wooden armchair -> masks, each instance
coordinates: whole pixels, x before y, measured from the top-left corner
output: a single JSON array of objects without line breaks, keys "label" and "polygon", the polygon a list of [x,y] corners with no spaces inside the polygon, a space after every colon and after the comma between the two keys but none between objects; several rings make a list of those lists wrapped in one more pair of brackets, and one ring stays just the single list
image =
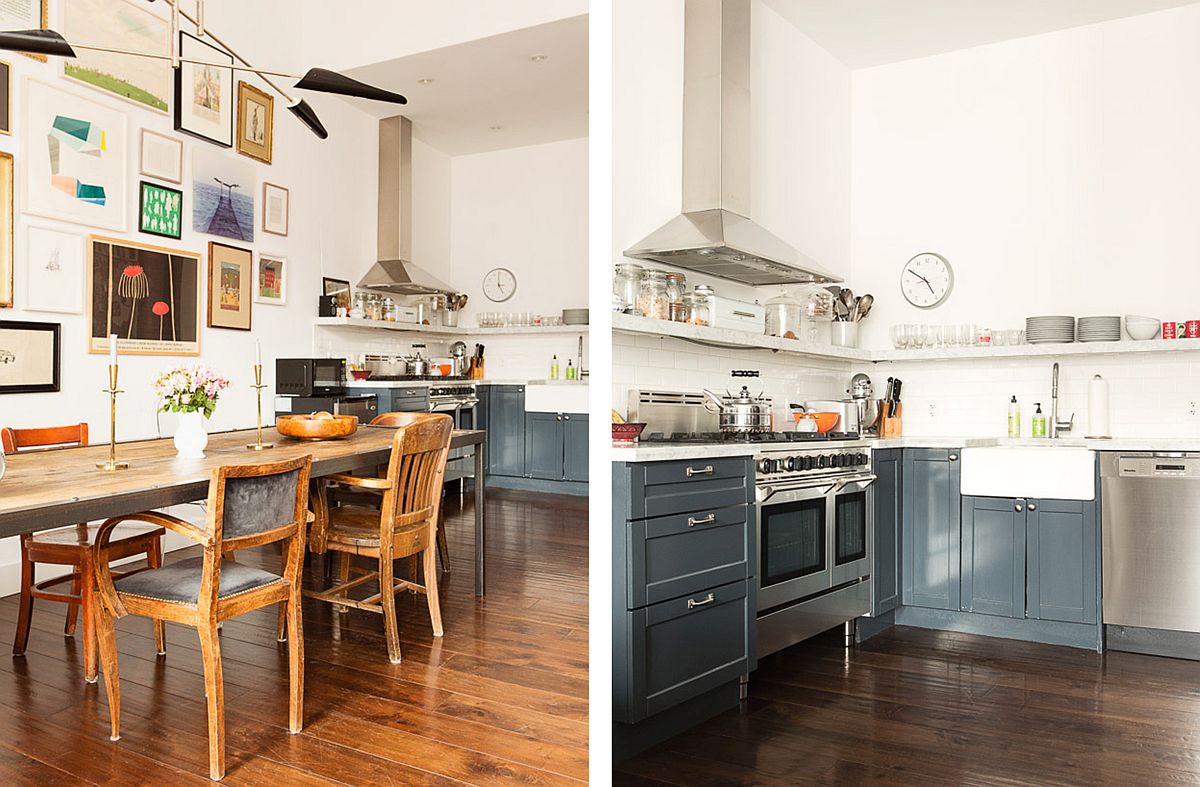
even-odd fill
[{"label": "wooden armchair", "polygon": [[[300,576],[304,547],[312,456],[262,465],[221,466],[213,471],[209,489],[206,524],[203,529],[175,517],[153,512],[109,519],[102,525],[94,548],[97,591],[103,603],[97,607],[97,625],[106,692],[109,699],[112,741],[119,740],[120,713],[118,663],[114,620],[130,613],[197,627],[201,646],[207,699],[210,775],[215,781],[224,777],[223,679],[217,627],[219,622],[252,610],[282,602],[287,604],[290,686],[290,732],[300,732],[303,722],[303,643],[300,608]],[[113,581],[106,556],[110,534],[121,522],[130,519],[156,524],[187,536],[204,547],[203,555]],[[285,540],[282,576],[222,558],[225,553]]]},{"label": "wooden armchair", "polygon": [[[376,495],[379,507],[344,504],[330,508],[328,485],[320,484],[315,509],[317,518],[311,530],[310,547],[314,553],[340,552],[343,556],[340,584],[324,591],[304,591],[305,596],[332,603],[342,612],[349,606],[383,615],[390,662],[401,663],[401,651],[395,605],[395,594],[403,589],[426,594],[434,636],[443,634],[438,596],[436,561],[436,532],[442,496],[441,492],[453,423],[451,417],[441,414],[423,414],[395,431],[388,468],[383,478],[364,478],[348,475],[330,475],[323,480]],[[394,560],[419,554],[423,556],[424,584],[394,578]],[[377,579],[379,592],[362,600],[352,599],[350,590]],[[379,569],[373,571],[349,566],[350,555],[376,557]]]}]

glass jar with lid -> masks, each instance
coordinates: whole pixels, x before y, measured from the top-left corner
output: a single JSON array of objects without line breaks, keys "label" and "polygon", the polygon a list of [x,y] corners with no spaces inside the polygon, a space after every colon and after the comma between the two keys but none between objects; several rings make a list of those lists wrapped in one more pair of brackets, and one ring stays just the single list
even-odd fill
[{"label": "glass jar with lid", "polygon": [[666,274],[666,283],[668,298],[672,303],[681,301],[683,294],[687,292],[686,278],[685,274],[674,272],[670,272]]},{"label": "glass jar with lid", "polygon": [[355,294],[352,307],[348,316],[358,319],[362,319],[366,318],[367,312],[367,302],[368,294],[362,291],[360,291]]},{"label": "glass jar with lid", "polygon": [[667,295],[666,278],[666,273],[662,271],[648,270],[643,273],[637,304],[638,310],[643,316],[656,319],[666,320],[670,319],[670,302]]},{"label": "glass jar with lid", "polygon": [[803,313],[802,303],[786,291],[766,302],[765,307],[765,334],[791,339],[801,339],[803,335],[802,317]]},{"label": "glass jar with lid", "polygon": [[615,267],[613,286],[614,298],[625,304],[624,310],[629,311],[637,307],[644,270],[644,266],[634,263],[619,263]]},{"label": "glass jar with lid", "polygon": [[384,301],[382,313],[382,317],[385,321],[394,322],[396,321],[398,314],[397,306],[393,298],[387,297]]},{"label": "glass jar with lid", "polygon": [[811,284],[805,286],[800,292],[799,298],[802,306],[806,338],[812,342],[831,344],[831,325],[834,314],[833,304],[834,298],[831,292],[821,285]]},{"label": "glass jar with lid", "polygon": [[367,300],[366,309],[368,319],[373,320],[382,320],[382,297],[378,295],[370,295]]},{"label": "glass jar with lid", "polygon": [[710,312],[708,299],[702,294],[694,292],[683,294],[681,303],[684,314],[683,321],[688,324],[706,326],[710,325]]}]

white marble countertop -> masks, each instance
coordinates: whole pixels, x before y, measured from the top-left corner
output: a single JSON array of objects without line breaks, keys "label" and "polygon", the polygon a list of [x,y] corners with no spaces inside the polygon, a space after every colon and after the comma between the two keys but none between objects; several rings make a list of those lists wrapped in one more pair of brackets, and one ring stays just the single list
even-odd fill
[{"label": "white marble countertop", "polygon": [[[1039,438],[1011,438],[993,437],[908,436],[899,438],[869,440],[870,447],[877,449],[901,448],[1035,447],[1060,448],[1085,448],[1098,451],[1143,451],[1166,452],[1200,451],[1200,438],[1125,438],[1107,439],[1061,438],[1054,440]],[[709,444],[636,444],[632,446],[611,446],[611,458],[612,462],[644,462],[714,458],[752,455],[762,448],[762,444],[732,443],[713,443]],[[821,447],[823,443],[807,443],[804,447]]]},{"label": "white marble countertop", "polygon": [[[433,385],[472,382],[467,380],[443,380],[433,379],[420,381],[374,380],[369,379],[361,381],[357,380],[346,381],[345,388],[373,388],[386,387],[390,388],[407,387],[420,387]],[[479,385],[541,385],[586,386],[589,380],[567,380],[492,378],[472,381]]]}]

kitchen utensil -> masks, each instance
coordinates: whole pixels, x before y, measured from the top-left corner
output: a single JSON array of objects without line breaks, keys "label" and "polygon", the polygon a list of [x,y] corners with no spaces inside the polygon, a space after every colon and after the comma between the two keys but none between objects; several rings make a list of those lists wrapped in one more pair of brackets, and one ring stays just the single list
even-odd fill
[{"label": "kitchen utensil", "polygon": [[839,293],[838,298],[848,314],[852,313],[855,303],[855,298],[853,292],[850,288],[842,288]]},{"label": "kitchen utensil", "polygon": [[856,322],[861,321],[867,317],[871,310],[874,300],[873,295],[869,294],[865,294],[858,299],[856,303],[856,308],[852,320]]},{"label": "kitchen utensil", "polygon": [[894,381],[894,385],[892,391],[891,402],[892,402],[889,414],[890,417],[895,417],[897,411],[901,401],[901,391],[903,383],[898,377]]},{"label": "kitchen utensil", "polygon": [[845,304],[844,305],[840,299],[833,302],[834,316],[835,321],[843,320],[847,319],[849,315],[849,311]]},{"label": "kitchen utensil", "polygon": [[831,343],[836,346],[855,348],[858,346],[859,334],[858,326],[857,322],[849,321],[835,321],[831,327]]},{"label": "kitchen utensil", "polygon": [[419,351],[414,355],[405,358],[407,365],[407,373],[414,376],[423,376],[429,373],[429,368],[428,361],[422,357]]},{"label": "kitchen utensil", "polygon": [[358,426],[358,417],[353,415],[332,415],[326,418],[317,418],[313,415],[277,415],[276,426],[277,430],[281,435],[301,440],[314,441],[340,439],[356,433]]},{"label": "kitchen utensil", "polygon": [[831,413],[837,416],[833,424],[829,424],[826,418],[818,419],[821,432],[833,430],[845,433],[852,433],[857,432],[859,427],[858,408],[854,399],[844,399],[840,400],[809,400],[800,404],[805,413],[814,414]]},{"label": "kitchen utensil", "polygon": [[710,401],[704,403],[705,410],[718,414],[720,431],[739,433],[748,432],[769,431],[771,425],[770,400],[761,395],[754,397],[744,385],[738,395],[720,396],[707,389],[701,389]]},{"label": "kitchen utensil", "polygon": [[624,423],[612,423],[612,440],[614,445],[631,445],[640,435],[648,424],[644,423],[634,423],[626,422]]},{"label": "kitchen utensil", "polygon": [[458,327],[460,310],[455,309],[448,309],[442,312],[442,325],[446,327]]}]

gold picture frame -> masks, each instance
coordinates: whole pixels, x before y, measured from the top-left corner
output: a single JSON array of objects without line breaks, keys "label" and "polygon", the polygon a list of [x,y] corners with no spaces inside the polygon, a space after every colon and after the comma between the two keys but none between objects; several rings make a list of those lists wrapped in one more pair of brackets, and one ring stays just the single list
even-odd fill
[{"label": "gold picture frame", "polygon": [[243,81],[238,82],[238,102],[236,148],[239,153],[267,164],[272,164],[273,136],[273,96]]},{"label": "gold picture frame", "polygon": [[14,213],[15,209],[14,194],[14,160],[11,154],[0,152],[0,228],[0,308],[12,308],[14,304]]},{"label": "gold picture frame", "polygon": [[251,330],[253,296],[256,278],[252,250],[209,241],[209,254],[207,322],[208,328],[222,328],[247,331]]},{"label": "gold picture frame", "polygon": [[[22,15],[15,12],[16,3],[7,3],[9,7],[0,12],[0,29],[9,29],[22,30],[29,29],[31,20],[28,15]],[[40,7],[40,29],[49,29],[48,8],[48,0],[24,0],[30,7],[36,2]],[[26,52],[19,52],[24,56],[44,63],[49,61],[46,55]]]},{"label": "gold picture frame", "polygon": [[7,135],[12,135],[12,87],[11,76],[12,72],[11,63],[0,59],[0,90],[3,94],[0,98],[0,134]]}]

